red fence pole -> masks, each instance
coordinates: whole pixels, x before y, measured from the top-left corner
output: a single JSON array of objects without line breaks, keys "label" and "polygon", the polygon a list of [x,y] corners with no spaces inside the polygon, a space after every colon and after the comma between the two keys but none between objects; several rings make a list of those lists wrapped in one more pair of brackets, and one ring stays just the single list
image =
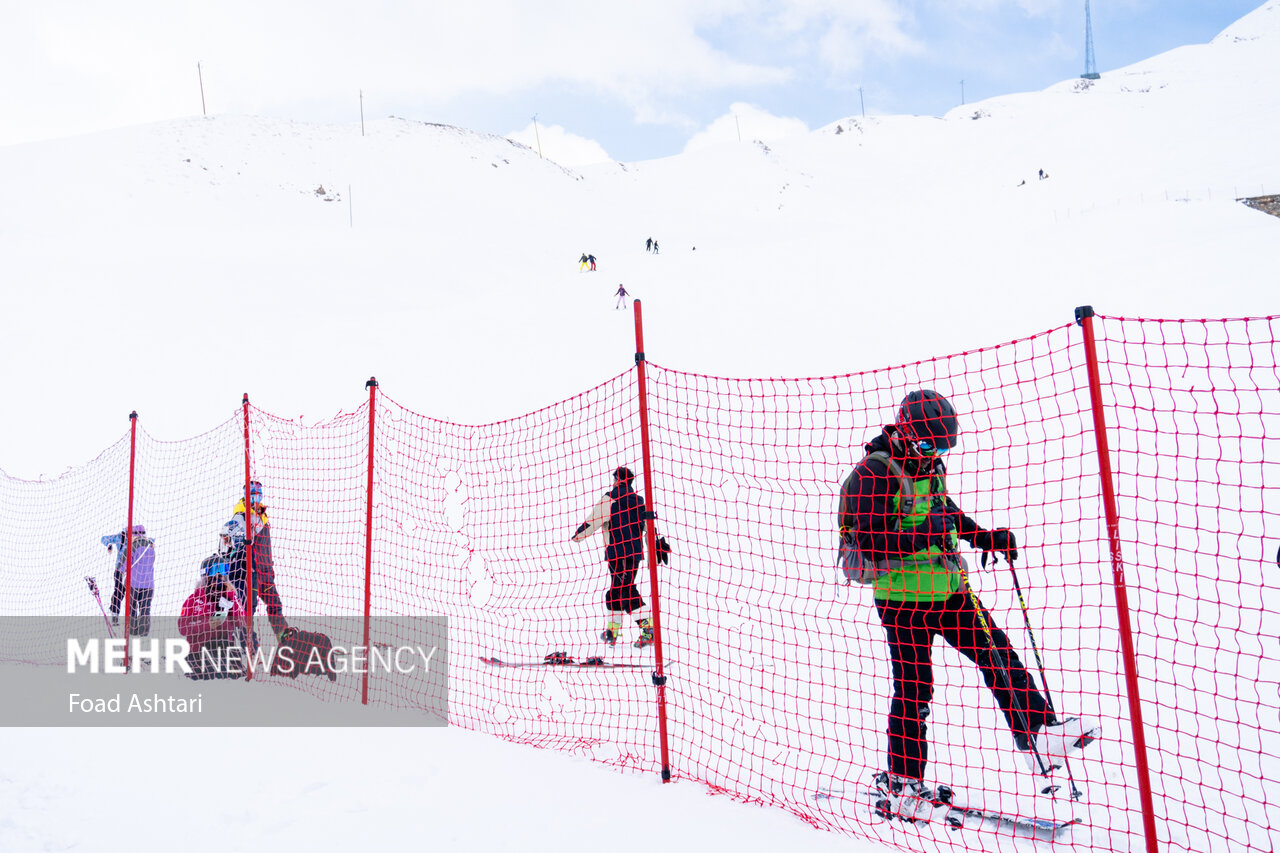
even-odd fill
[{"label": "red fence pole", "polygon": [[1105,513],[1113,574],[1113,583],[1126,682],[1147,852],[1157,853],[1156,827],[1152,792],[1142,716],[1134,641],[1132,636],[1119,530],[1119,517],[1114,488],[1107,438],[1095,337],[1092,323],[1094,312],[1091,306],[1080,306],[1075,311],[1076,321],[1082,327],[1100,472],[1101,487]]},{"label": "red fence pole", "polygon": [[130,415],[130,428],[131,434],[130,449],[127,519],[125,538],[125,565],[124,626],[123,635],[125,642],[124,664],[127,672],[130,662],[129,649],[132,589],[132,564],[133,517],[135,488],[136,435],[137,414],[134,410]]},{"label": "red fence pole", "polygon": [[[370,641],[372,540],[373,530],[374,443],[375,427],[376,394],[378,386],[376,378],[371,377],[365,385],[369,390],[369,425],[366,502],[366,532],[364,608],[364,624],[363,643],[366,655],[369,655]],[[362,677],[362,704],[368,705],[368,689],[369,667],[365,665]]]},{"label": "red fence pole", "polygon": [[657,690],[662,776],[663,783],[670,782],[671,776],[669,756],[665,692],[666,680],[663,670],[663,645],[660,613],[655,522],[656,516],[653,494],[653,481],[651,465],[646,376],[641,303],[638,299],[633,301],[635,321],[636,356],[642,459],[644,478],[646,530],[654,638],[655,668],[651,677]]},{"label": "red fence pole", "polygon": [[[246,642],[253,646],[254,628],[254,615],[253,608],[255,585],[253,562],[253,527],[251,518],[250,493],[251,478],[249,412],[249,399],[246,391],[242,400],[244,447],[244,505],[246,572],[246,590],[244,603],[247,625],[247,635]],[[246,667],[246,680],[252,680],[253,674],[252,667]]]}]

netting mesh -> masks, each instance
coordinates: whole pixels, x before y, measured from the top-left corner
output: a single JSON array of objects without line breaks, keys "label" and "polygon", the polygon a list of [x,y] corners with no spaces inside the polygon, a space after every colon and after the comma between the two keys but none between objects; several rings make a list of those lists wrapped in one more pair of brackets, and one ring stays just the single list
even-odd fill
[{"label": "netting mesh", "polygon": [[[1059,715],[1083,715],[1102,724],[1102,737],[1055,777],[1059,792],[1030,771],[977,667],[945,643],[934,643],[926,783],[948,783],[969,802],[1022,818],[1080,819],[1064,838],[1083,850],[1143,850],[1142,815],[1084,350],[1078,327],[1066,326],[999,346],[885,370],[807,379],[726,379],[647,365],[651,471],[642,470],[637,377],[630,371],[555,406],[495,424],[467,427],[418,415],[378,391],[356,410],[310,425],[245,406],[202,437],[165,443],[137,430],[134,519],[156,543],[151,624],[174,622],[245,490],[246,416],[250,477],[263,485],[271,533],[273,594],[260,589],[253,628],[266,639],[283,623],[329,634],[337,645],[361,643],[368,581],[371,642],[386,645],[412,640],[416,616],[448,616],[448,689],[418,676],[370,678],[370,704],[414,711],[447,710],[450,723],[640,771],[662,769],[652,649],[632,646],[643,626],[604,605],[610,582],[603,537],[569,541],[625,465],[653,484],[657,531],[675,552],[659,573],[671,770],[727,795],[784,808],[814,825],[908,849],[1006,849],[1020,829],[1010,823],[954,833],[944,825],[881,820],[874,813],[870,778],[886,766],[886,728],[893,686],[888,647],[869,588],[849,583],[835,567],[839,486],[910,388],[937,388],[961,413],[962,442],[946,456],[948,494],[978,525],[1015,531],[1020,559],[984,568],[966,545],[972,587]],[[1272,850],[1279,814],[1267,791],[1280,775],[1280,643],[1262,621],[1275,607],[1280,404],[1276,318],[1185,322],[1095,318],[1118,519],[1160,842],[1170,849]],[[50,482],[0,477],[1,530],[8,552],[0,610],[7,616],[90,616],[107,632],[116,558],[100,542],[126,525],[130,442],[128,434],[90,463]],[[64,663],[66,637],[8,629],[0,655],[6,662]],[[285,679],[262,672],[263,690],[285,684],[330,703],[362,700],[359,677]],[[621,666],[531,666],[553,651]],[[653,599],[646,562],[636,578],[646,603]],[[86,587],[85,576],[96,576],[106,617]],[[610,622],[623,634],[615,646],[598,639]]]}]

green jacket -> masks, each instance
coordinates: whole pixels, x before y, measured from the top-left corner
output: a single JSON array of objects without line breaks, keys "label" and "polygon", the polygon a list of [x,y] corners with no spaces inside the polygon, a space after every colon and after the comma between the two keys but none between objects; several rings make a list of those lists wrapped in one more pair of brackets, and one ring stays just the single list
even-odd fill
[{"label": "green jacket", "polygon": [[[863,459],[845,481],[841,496],[839,519],[841,534],[856,535],[859,548],[866,554],[886,563],[888,572],[874,581],[874,596],[877,600],[929,601],[946,599],[962,590],[961,575],[955,563],[960,538],[969,541],[980,528],[947,495],[945,469],[941,459],[905,460],[901,442],[893,439],[893,426],[888,428],[865,446],[868,454],[887,453],[900,462],[903,476],[899,478],[882,460],[873,455]],[[946,521],[947,554],[936,544],[939,531],[931,531],[929,516],[936,503]],[[912,490],[907,500],[902,499],[904,487]]]}]

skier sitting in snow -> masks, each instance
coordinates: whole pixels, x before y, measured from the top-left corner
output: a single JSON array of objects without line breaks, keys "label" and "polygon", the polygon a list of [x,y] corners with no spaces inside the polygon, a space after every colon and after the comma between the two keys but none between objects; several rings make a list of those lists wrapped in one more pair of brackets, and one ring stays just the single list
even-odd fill
[{"label": "skier sitting in snow", "polygon": [[[633,474],[627,467],[619,467],[614,473],[613,486],[594,506],[587,519],[575,531],[571,541],[583,542],[599,530],[603,530],[606,543],[606,560],[610,570],[611,582],[605,597],[605,612],[609,621],[600,638],[610,646],[616,645],[621,633],[621,614],[631,614],[642,632],[634,647],[643,648],[653,644],[654,636],[650,612],[635,584],[636,569],[643,556],[644,502],[632,489]],[[666,562],[667,544],[663,540],[659,545],[659,561]]]},{"label": "skier sitting in snow", "polygon": [[245,628],[245,614],[233,585],[226,575],[227,563],[204,561],[201,578],[194,592],[184,601],[178,623],[179,631],[188,642],[190,649],[187,660],[193,679],[239,677],[243,673],[234,666],[225,666],[228,654]]},{"label": "skier sitting in snow", "polygon": [[982,562],[997,552],[1016,559],[1018,542],[1008,529],[986,530],[962,512],[947,494],[942,456],[956,444],[960,432],[956,412],[947,399],[931,389],[910,392],[902,402],[895,421],[866,445],[867,454],[843,483],[839,506],[842,565],[849,576],[862,571],[862,582],[873,581],[875,605],[888,640],[895,688],[888,719],[888,771],[875,774],[879,813],[908,820],[927,819],[936,799],[923,782],[927,758],[926,723],[933,692],[931,645],[937,635],[979,666],[987,687],[992,691],[1016,742],[1032,769],[1045,775],[1064,764],[1065,756],[1087,745],[1100,734],[1096,723],[1073,717],[1059,720],[1006,637],[968,586],[964,564],[957,551],[961,538],[983,552]]}]

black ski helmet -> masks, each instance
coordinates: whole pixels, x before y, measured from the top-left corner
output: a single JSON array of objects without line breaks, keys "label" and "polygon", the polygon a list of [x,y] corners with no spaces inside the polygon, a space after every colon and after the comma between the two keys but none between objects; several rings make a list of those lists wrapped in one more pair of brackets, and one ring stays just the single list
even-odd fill
[{"label": "black ski helmet", "polygon": [[918,441],[927,441],[940,451],[950,450],[955,445],[960,433],[956,411],[946,398],[932,389],[922,389],[908,393],[903,399],[895,421],[901,432]]}]

